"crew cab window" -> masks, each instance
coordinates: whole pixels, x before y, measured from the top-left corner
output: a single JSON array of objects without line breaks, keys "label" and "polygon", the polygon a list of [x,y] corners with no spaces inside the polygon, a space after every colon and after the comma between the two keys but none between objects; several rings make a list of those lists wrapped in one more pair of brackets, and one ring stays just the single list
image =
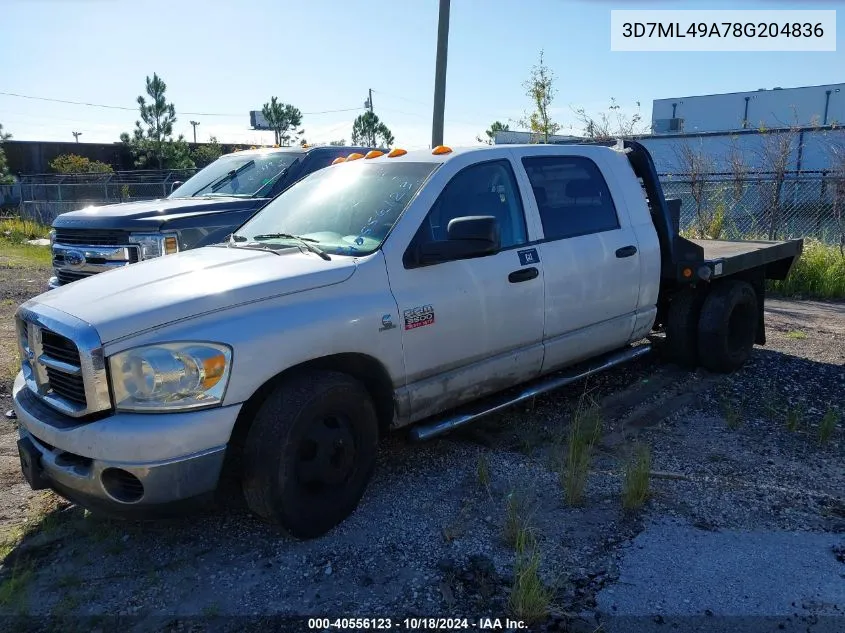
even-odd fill
[{"label": "crew cab window", "polygon": [[527,242],[525,219],[519,193],[509,161],[501,160],[474,165],[458,173],[447,185],[433,206],[417,234],[417,239],[422,242],[447,240],[447,226],[453,218],[467,216],[493,216],[498,220],[500,227],[502,249]]},{"label": "crew cab window", "polygon": [[522,162],[527,172],[539,211],[546,240],[555,240],[618,229],[620,225],[612,197],[602,174],[594,162],[584,157],[568,156],[523,157]]}]

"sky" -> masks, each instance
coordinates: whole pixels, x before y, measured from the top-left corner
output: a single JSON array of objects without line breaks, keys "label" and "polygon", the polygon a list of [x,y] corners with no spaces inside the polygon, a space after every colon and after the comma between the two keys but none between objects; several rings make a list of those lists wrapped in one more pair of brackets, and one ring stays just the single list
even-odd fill
[{"label": "sky", "polygon": [[[4,25],[0,43],[0,93],[114,106],[107,108],[44,101],[0,94],[0,124],[18,140],[73,141],[72,131],[82,131],[81,142],[113,142],[133,128],[146,76],[156,73],[167,83],[167,99],[176,105],[176,131],[192,141],[191,120],[198,121],[197,140],[262,144],[273,143],[273,133],[250,130],[249,114],[274,96],[301,109],[306,138],[311,144],[351,138],[352,124],[372,88],[374,110],[392,131],[399,147],[422,148],[430,145],[438,10],[438,0],[0,0],[0,20]],[[582,107],[594,115],[606,109],[613,97],[627,115],[639,110],[650,121],[653,99],[782,87],[805,86],[843,82],[845,1],[719,1],[451,0],[444,141],[454,146],[472,144],[494,120],[510,122],[512,130],[531,105],[522,85],[542,51],[557,80],[551,114],[562,126],[561,133],[578,133],[581,128],[572,110]],[[837,12],[837,52],[775,52],[610,52],[610,10],[623,8],[782,9],[842,9]]]}]

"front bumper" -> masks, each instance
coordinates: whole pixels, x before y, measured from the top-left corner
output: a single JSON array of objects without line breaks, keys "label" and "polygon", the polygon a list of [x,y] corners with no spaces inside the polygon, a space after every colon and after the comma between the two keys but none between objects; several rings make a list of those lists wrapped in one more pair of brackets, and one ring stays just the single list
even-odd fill
[{"label": "front bumper", "polygon": [[43,483],[69,499],[89,509],[130,516],[142,516],[157,510],[174,508],[184,501],[209,496],[216,488],[221,472],[228,440],[241,405],[184,413],[162,414],[139,414],[117,413],[95,421],[83,422],[62,415],[42,403],[27,387],[19,374],[13,389],[13,406],[18,418],[20,439],[31,457],[37,474],[33,487]]}]

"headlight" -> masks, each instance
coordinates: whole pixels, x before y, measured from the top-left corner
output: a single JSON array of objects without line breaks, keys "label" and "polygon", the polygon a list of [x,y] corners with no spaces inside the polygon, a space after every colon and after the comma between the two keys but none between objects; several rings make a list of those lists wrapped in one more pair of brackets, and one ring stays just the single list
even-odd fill
[{"label": "headlight", "polygon": [[135,411],[165,411],[212,406],[221,403],[225,391],[231,367],[232,350],[227,346],[213,343],[197,342],[181,342],[146,346],[124,351],[109,357],[110,376],[116,409]]},{"label": "headlight", "polygon": [[53,228],[49,232],[49,236],[50,246],[52,247],[55,242],[56,232]]},{"label": "headlight", "polygon": [[132,233],[129,237],[129,242],[139,245],[141,252],[141,260],[153,258],[178,252],[178,241],[176,236],[172,234],[152,233],[147,234],[139,233]]}]

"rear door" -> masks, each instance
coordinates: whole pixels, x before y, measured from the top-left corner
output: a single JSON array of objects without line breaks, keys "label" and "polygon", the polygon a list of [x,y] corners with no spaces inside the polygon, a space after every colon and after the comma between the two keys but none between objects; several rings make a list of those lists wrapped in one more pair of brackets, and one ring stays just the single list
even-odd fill
[{"label": "rear door", "polygon": [[639,294],[640,268],[637,238],[629,222],[622,195],[613,196],[616,181],[606,179],[601,168],[601,151],[609,151],[604,148],[589,148],[590,156],[564,153],[569,149],[559,148],[556,154],[525,151],[520,158],[542,223],[543,238],[538,250],[544,269],[545,307],[544,334],[545,356],[543,366],[545,372],[624,345],[632,335]]}]

